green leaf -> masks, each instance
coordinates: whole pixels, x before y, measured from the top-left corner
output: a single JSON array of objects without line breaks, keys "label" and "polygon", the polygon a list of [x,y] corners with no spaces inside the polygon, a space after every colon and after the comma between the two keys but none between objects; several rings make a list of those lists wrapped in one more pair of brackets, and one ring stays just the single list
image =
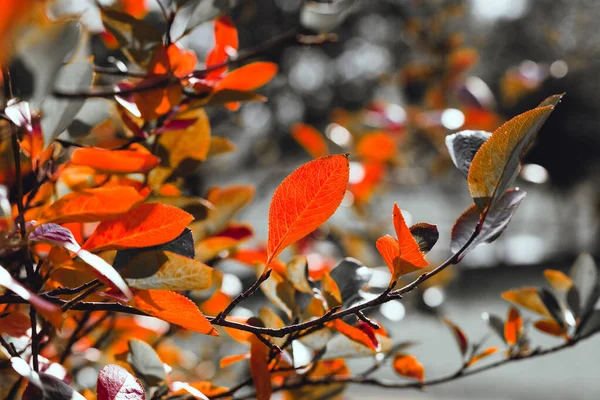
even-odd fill
[{"label": "green leaf", "polygon": [[162,34],[151,24],[145,21],[137,19],[128,14],[114,10],[101,8],[100,10],[102,21],[106,30],[115,37],[125,55],[138,65],[143,67],[148,64],[155,48],[162,43]]},{"label": "green leaf", "polygon": [[[518,206],[525,197],[526,193],[517,189],[513,189],[506,192],[491,208],[485,216],[480,232],[476,238],[470,243],[461,256],[461,258],[477,246],[487,243],[491,243],[499,237],[507,227],[512,217]],[[474,204],[458,218],[451,231],[451,250],[455,253],[461,249],[467,242],[475,230],[481,218],[479,210]]]},{"label": "green leaf", "polygon": [[130,365],[138,377],[149,386],[157,386],[167,379],[163,364],[158,355],[150,345],[138,339],[130,339],[128,343],[129,347],[129,352],[127,356],[127,361]]},{"label": "green leaf", "polygon": [[[84,99],[60,99],[52,97],[47,97],[43,104],[42,127],[45,145],[47,146],[61,133],[68,128],[83,105],[85,101]],[[85,91],[91,87],[93,79],[93,65],[91,60],[81,60],[64,65],[58,74],[54,83],[54,88],[66,92]]]}]

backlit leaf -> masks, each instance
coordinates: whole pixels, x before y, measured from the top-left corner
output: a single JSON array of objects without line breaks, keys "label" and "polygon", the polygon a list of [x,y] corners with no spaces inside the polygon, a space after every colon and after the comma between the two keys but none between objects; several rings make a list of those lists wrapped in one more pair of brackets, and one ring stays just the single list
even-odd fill
[{"label": "backlit leaf", "polygon": [[255,389],[256,389],[256,396],[257,400],[269,400],[272,393],[272,387],[270,373],[268,365],[269,348],[256,337],[252,335],[251,342],[250,365],[250,370]]},{"label": "backlit leaf", "polygon": [[223,357],[220,361],[219,363],[219,367],[222,368],[226,368],[240,361],[242,361],[250,358],[250,353],[243,353],[239,354],[233,355]]},{"label": "backlit leaf", "polygon": [[[463,252],[463,256],[473,249],[480,245],[493,242],[504,232],[517,208],[526,195],[524,191],[514,189],[506,192],[501,198],[496,201],[488,211],[479,233]],[[457,220],[452,228],[451,237],[451,249],[455,254],[467,243],[471,236],[475,231],[476,227],[480,220],[480,213],[476,206],[472,204]]]},{"label": "backlit leaf", "polygon": [[549,269],[544,270],[544,275],[554,290],[555,290],[559,293],[566,295],[573,285],[571,278],[570,278],[562,272],[557,270]]},{"label": "backlit leaf", "polygon": [[329,155],[328,145],[322,134],[313,127],[307,124],[297,123],[292,126],[291,131],[292,137],[314,158],[323,157]]},{"label": "backlit leaf", "polygon": [[152,316],[193,331],[214,336],[219,336],[216,330],[210,323],[193,302],[186,297],[174,292],[166,290],[141,290],[136,292],[135,296],[132,302],[132,306]]},{"label": "backlit leaf", "polygon": [[133,207],[144,200],[144,197],[136,190],[130,187],[122,186],[104,188],[86,189],[65,195],[43,211],[37,221],[40,224],[49,222],[53,222],[59,224],[69,222],[95,222],[113,218],[126,213]]},{"label": "backlit leaf", "polygon": [[554,96],[546,100],[551,105],[545,105],[526,112],[515,117],[498,128],[486,142],[479,149],[472,160],[468,175],[469,188],[472,196],[479,209],[482,210],[499,198],[511,187],[520,169],[520,162],[521,158],[533,141],[538,132],[562,96]]},{"label": "backlit leaf", "polygon": [[489,356],[497,352],[500,349],[497,347],[490,347],[475,355],[468,361],[467,366],[471,366],[476,363]]},{"label": "backlit leaf", "polygon": [[551,319],[543,319],[535,322],[534,325],[535,328],[544,333],[554,336],[561,337],[565,335],[565,331],[555,320]]},{"label": "backlit leaf", "polygon": [[243,66],[230,72],[217,82],[214,89],[218,91],[223,90],[253,91],[263,86],[273,79],[273,77],[277,74],[278,68],[277,64],[270,62],[254,62]]},{"label": "backlit leaf", "polygon": [[512,346],[517,344],[522,333],[523,321],[521,316],[518,310],[511,306],[508,313],[507,320],[504,326],[504,336],[506,343]]},{"label": "backlit leaf", "polygon": [[394,356],[393,365],[395,372],[404,377],[411,378],[415,379],[421,382],[424,382],[424,367],[414,356],[400,353]]},{"label": "backlit leaf", "polygon": [[374,334],[370,335],[358,328],[350,325],[344,322],[340,319],[335,319],[334,324],[336,330],[350,339],[363,345],[375,351],[378,351],[379,344]]},{"label": "backlit leaf", "polygon": [[[214,20],[214,26],[215,46],[209,53],[205,62],[207,67],[209,67],[221,64],[227,61],[230,55],[235,55],[239,45],[238,34],[234,24],[230,17],[226,15],[222,15]],[[220,67],[206,74],[206,79],[212,80],[218,78],[227,71],[227,67]]]},{"label": "backlit leaf", "polygon": [[392,161],[396,155],[397,151],[396,144],[393,138],[389,134],[382,132],[374,132],[376,133],[371,133],[363,137],[358,144],[356,150],[357,154],[363,159],[379,163],[383,163]]},{"label": "backlit leaf", "polygon": [[347,156],[343,155],[334,155],[314,160],[298,168],[283,181],[276,190],[272,198],[269,213],[269,229],[267,250],[269,262],[288,246],[312,232],[328,220],[338,207],[343,199],[349,179],[349,166]]},{"label": "backlit leaf", "polygon": [[149,181],[153,187],[159,185],[170,177],[174,173],[179,176],[190,175],[198,163],[206,159],[210,145],[210,123],[205,111],[200,108],[185,111],[178,113],[176,118],[181,119],[194,119],[196,122],[184,129],[175,129],[164,132],[158,137],[158,155],[161,160],[160,165],[152,171],[149,176]]},{"label": "backlit leaf", "polygon": [[150,345],[143,341],[136,339],[131,339],[128,341],[129,351],[127,356],[127,360],[138,377],[144,381],[148,386],[157,386],[167,379],[166,373],[162,362],[155,350]]},{"label": "backlit leaf", "polygon": [[342,297],[339,290],[338,286],[334,280],[330,277],[329,273],[325,273],[322,278],[321,283],[321,291],[322,291],[326,301],[329,308],[337,307],[342,305]]},{"label": "backlit leaf", "polygon": [[132,375],[124,368],[118,365],[112,364],[104,367],[99,373],[97,383],[97,400],[146,400],[146,395],[145,390],[138,379]]},{"label": "backlit leaf", "polygon": [[512,303],[522,306],[543,316],[548,317],[552,317],[539,295],[538,289],[534,287],[522,287],[522,288],[506,291],[501,294],[502,298]]},{"label": "backlit leaf", "polygon": [[72,165],[88,166],[101,173],[114,174],[145,173],[158,165],[160,159],[144,149],[144,151],[138,150],[109,150],[98,148],[87,147],[85,148],[78,148],[73,151],[71,158]]},{"label": "backlit leaf", "polygon": [[468,349],[469,343],[466,335],[462,329],[448,319],[444,319],[444,321],[449,327],[453,333],[462,355],[465,356]]},{"label": "backlit leaf", "polygon": [[211,286],[212,280],[212,269],[199,261],[168,251],[148,251],[140,254],[134,258],[125,268],[121,273],[127,282],[129,286],[138,289],[162,289],[175,291],[192,290],[202,290],[207,289]]},{"label": "backlit leaf", "polygon": [[95,230],[91,237],[84,243],[83,248],[92,251],[112,249],[118,250],[151,246],[162,244],[178,237],[192,220],[192,216],[176,207],[166,205],[158,203],[146,203],[138,206],[116,219],[101,222]]},{"label": "backlit leaf", "polygon": [[452,160],[457,169],[466,177],[468,176],[469,168],[476,153],[483,144],[488,140],[491,135],[491,132],[467,130],[446,136],[445,142]]}]

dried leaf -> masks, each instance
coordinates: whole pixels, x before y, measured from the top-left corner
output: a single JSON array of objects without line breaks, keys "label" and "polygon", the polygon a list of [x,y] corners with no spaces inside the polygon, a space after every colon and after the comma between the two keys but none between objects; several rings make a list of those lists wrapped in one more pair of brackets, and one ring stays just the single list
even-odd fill
[{"label": "dried leaf", "polygon": [[562,272],[557,270],[549,269],[544,270],[544,275],[552,287],[554,289],[561,294],[566,295],[573,285],[571,278],[570,278]]},{"label": "dried leaf", "polygon": [[300,292],[312,294],[312,288],[308,280],[308,266],[307,262],[306,257],[302,256],[296,256],[286,264],[286,276],[296,290],[300,291]]},{"label": "dried leaf", "polygon": [[326,301],[329,308],[337,307],[342,305],[342,297],[339,290],[338,286],[335,281],[331,278],[329,273],[326,272],[323,276],[321,282],[321,291],[322,291]]},{"label": "dried leaf", "polygon": [[300,167],[287,177],[279,186],[273,196],[269,212],[269,229],[267,250],[268,254],[268,263],[289,245],[309,234],[327,221],[340,205],[347,187],[349,176],[349,166],[347,156],[343,155],[334,155],[314,160]]},{"label": "dried leaf", "polygon": [[191,215],[175,207],[157,203],[146,203],[138,206],[117,219],[101,222],[95,230],[91,237],[86,241],[82,247],[87,250],[96,251],[111,249],[119,250],[159,245],[177,238],[193,219]]}]

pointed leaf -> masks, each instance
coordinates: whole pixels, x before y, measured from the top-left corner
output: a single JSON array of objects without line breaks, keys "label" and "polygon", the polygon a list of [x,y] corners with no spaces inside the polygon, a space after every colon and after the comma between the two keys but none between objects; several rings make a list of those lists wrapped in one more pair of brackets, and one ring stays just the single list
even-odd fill
[{"label": "pointed leaf", "polygon": [[600,310],[594,310],[581,328],[578,334],[580,338],[584,338],[595,334],[600,331]]},{"label": "pointed leaf", "polygon": [[269,210],[269,229],[267,250],[269,262],[288,246],[312,232],[328,220],[340,205],[345,193],[349,177],[349,167],[347,155],[334,155],[311,161],[297,169],[282,182],[274,193]]},{"label": "pointed leaf", "polygon": [[297,123],[292,126],[291,131],[292,137],[314,158],[323,157],[329,155],[328,145],[325,139],[321,133],[313,127],[307,124]]},{"label": "pointed leaf", "polygon": [[552,292],[545,288],[543,288],[538,291],[540,297],[546,308],[550,313],[557,323],[564,329],[566,323],[565,320],[564,310]]},{"label": "pointed leaf", "polygon": [[88,166],[101,173],[114,174],[145,173],[158,165],[161,160],[144,149],[144,151],[136,150],[108,150],[99,148],[88,147],[84,148],[78,148],[73,151],[71,158],[72,165]]},{"label": "pointed leaf", "polygon": [[424,382],[424,367],[414,356],[400,353],[394,356],[393,365],[395,372],[404,377],[416,379],[421,382]]},{"label": "pointed leaf", "polygon": [[270,62],[253,62],[230,72],[226,76],[219,80],[215,86],[216,91],[224,90],[253,91],[267,84],[277,74],[278,68],[277,64]]},{"label": "pointed leaf", "polygon": [[466,335],[462,329],[448,319],[444,319],[444,321],[449,327],[453,333],[462,355],[465,356],[468,349],[469,344],[468,339]]},{"label": "pointed leaf", "polygon": [[[488,211],[485,218],[479,234],[475,238],[463,252],[462,257],[470,251],[480,245],[493,242],[504,232],[517,208],[526,195],[524,191],[515,189],[506,192]],[[480,213],[476,206],[472,204],[457,220],[452,229],[451,236],[451,250],[455,253],[459,251],[468,241],[475,230],[480,220]]]},{"label": "pointed leaf", "polygon": [[522,333],[523,323],[522,317],[517,309],[511,306],[508,313],[507,320],[504,326],[504,336],[505,342],[511,346],[513,346],[517,344]]},{"label": "pointed leaf", "polygon": [[400,254],[401,259],[416,267],[422,268],[428,266],[429,264],[421,251],[419,246],[405,222],[401,212],[397,204],[395,202],[393,210],[393,222],[400,248]]},{"label": "pointed leaf", "polygon": [[97,382],[97,400],[146,400],[146,395],[145,391],[139,380],[128,372],[126,369],[118,365],[111,364],[106,366],[100,371]]},{"label": "pointed leaf", "polygon": [[552,317],[539,295],[538,289],[534,287],[524,287],[503,292],[501,296],[503,299],[515,304],[522,306],[543,316],[548,317]]},{"label": "pointed leaf", "polygon": [[498,316],[494,314],[483,313],[482,316],[483,319],[486,320],[491,329],[506,343],[505,334],[505,324],[503,319]]},{"label": "pointed leaf", "polygon": [[0,315],[0,333],[5,333],[11,336],[18,338],[25,335],[31,327],[30,317],[18,312],[12,312],[8,314],[4,314]]},{"label": "pointed leaf", "polygon": [[186,297],[174,292],[166,290],[141,290],[136,293],[132,303],[134,307],[150,315],[171,323],[193,331],[214,336],[219,336],[216,330],[210,323],[193,302]]},{"label": "pointed leaf", "polygon": [[350,339],[363,345],[375,351],[377,351],[379,347],[379,344],[374,334],[370,335],[358,328],[350,325],[346,323],[339,319],[334,321],[334,325],[336,330]]},{"label": "pointed leaf", "polygon": [[157,386],[166,380],[167,376],[164,368],[163,363],[158,355],[152,347],[144,341],[136,339],[132,339],[128,340],[129,352],[127,356],[127,361],[131,366],[137,376],[150,386]]},{"label": "pointed leaf", "polygon": [[90,238],[86,241],[82,247],[87,250],[96,251],[111,249],[120,250],[130,248],[136,248],[159,245],[165,243],[178,237],[193,219],[191,215],[175,207],[157,203],[147,203],[140,205],[118,218],[100,223]]},{"label": "pointed leaf", "polygon": [[563,295],[567,294],[573,285],[573,283],[571,279],[561,271],[551,269],[547,269],[543,271],[545,277],[552,287],[554,289],[559,293]]},{"label": "pointed leaf", "polygon": [[597,300],[593,300],[593,294],[598,284],[598,270],[596,264],[590,254],[586,253],[582,253],[576,260],[570,271],[570,277],[577,288],[579,292],[581,304],[581,309],[585,310],[592,301],[592,308]]},{"label": "pointed leaf", "polygon": [[526,112],[515,117],[498,128],[486,142],[479,149],[472,160],[468,175],[469,188],[472,196],[479,209],[483,210],[510,189],[520,169],[520,161],[523,155],[531,144],[541,127],[549,116],[560,98],[548,105],[542,106]]},{"label": "pointed leaf", "polygon": [[497,347],[489,347],[471,358],[466,365],[470,366],[495,353],[500,349]]},{"label": "pointed leaf", "polygon": [[121,274],[130,286],[137,289],[160,289],[176,291],[191,290],[202,290],[207,289],[211,286],[213,269],[196,260],[168,251],[148,251],[140,254],[133,259],[124,269]]},{"label": "pointed leaf", "polygon": [[534,325],[535,328],[544,333],[554,336],[561,337],[565,335],[565,331],[555,320],[551,319],[543,319],[535,322]]},{"label": "pointed leaf", "polygon": [[466,179],[473,158],[479,149],[489,138],[492,134],[490,132],[480,131],[466,130],[446,136],[445,142],[452,160],[454,164]]},{"label": "pointed leaf", "polygon": [[136,205],[144,200],[144,197],[132,187],[122,186],[104,188],[86,189],[65,195],[43,211],[37,221],[40,224],[49,222],[53,222],[59,224],[69,222],[94,222],[109,219],[124,214]]}]

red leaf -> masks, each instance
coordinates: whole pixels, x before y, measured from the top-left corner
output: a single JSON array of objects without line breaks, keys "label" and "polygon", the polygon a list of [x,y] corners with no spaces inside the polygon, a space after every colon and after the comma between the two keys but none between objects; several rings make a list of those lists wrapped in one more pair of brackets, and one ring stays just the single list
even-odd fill
[{"label": "red leaf", "polygon": [[119,250],[152,246],[165,243],[176,238],[193,219],[191,215],[176,207],[158,203],[148,203],[140,205],[119,218],[100,223],[92,235],[84,244],[82,248],[89,250],[97,251],[110,249]]},{"label": "red leaf", "polygon": [[358,342],[371,349],[377,351],[379,344],[374,334],[370,335],[365,332],[361,329],[352,326],[344,322],[337,318],[334,323],[336,330],[352,340]]},{"label": "red leaf", "polygon": [[[209,67],[223,63],[228,59],[229,53],[236,52],[239,46],[237,30],[229,17],[224,15],[216,19],[214,23],[215,46],[208,55],[206,61],[206,66]],[[217,78],[227,71],[227,67],[223,67],[212,71],[206,75],[206,80],[212,80]]]},{"label": "red leaf", "polygon": [[223,90],[225,89],[243,91],[253,91],[267,84],[277,73],[278,67],[275,63],[269,62],[254,62],[232,71],[215,84],[215,90]]},{"label": "red leaf", "polygon": [[324,137],[314,127],[304,124],[299,123],[292,125],[291,134],[296,141],[314,158],[326,156],[329,154],[328,147]]},{"label": "red leaf", "polygon": [[136,292],[132,305],[136,308],[152,316],[193,331],[214,336],[219,336],[216,330],[210,323],[193,302],[186,297],[174,292],[166,290],[140,290]]},{"label": "red leaf", "polygon": [[140,381],[121,366],[112,364],[113,365],[107,365],[100,371],[97,382],[97,400],[145,400],[146,396],[145,391]]},{"label": "red leaf", "polygon": [[311,233],[330,218],[339,206],[344,196],[349,178],[349,167],[347,155],[334,155],[314,160],[298,168],[283,181],[276,190],[272,199],[269,212],[269,227],[267,251],[269,262],[289,245]]},{"label": "red leaf", "polygon": [[133,188],[120,186],[118,187],[87,189],[65,195],[43,211],[37,221],[39,223],[54,222],[58,224],[68,222],[95,222],[116,217],[127,212],[133,207],[144,200],[144,197],[137,191]]},{"label": "red leaf", "polygon": [[146,151],[130,150],[109,150],[98,148],[91,148],[79,148],[72,152],[71,163],[75,165],[88,166],[100,172],[107,173],[125,174],[130,173],[144,173],[150,170],[159,164],[160,160],[159,158]]},{"label": "red leaf", "polygon": [[16,338],[26,335],[27,332],[31,327],[30,317],[18,312],[12,312],[0,319],[0,333],[5,333]]},{"label": "red leaf", "polygon": [[269,348],[255,336],[252,336],[251,341],[250,366],[251,370],[251,374],[256,391],[256,396],[257,400],[269,400],[272,393],[272,386],[268,364]]},{"label": "red leaf", "polygon": [[504,336],[507,343],[512,346],[517,344],[519,338],[521,334],[522,328],[522,318],[518,310],[511,306],[509,310],[507,320],[504,327]]},{"label": "red leaf", "polygon": [[448,319],[444,319],[444,322],[449,326],[452,331],[454,335],[461,353],[464,357],[468,349],[468,340],[466,335],[462,329]]}]

